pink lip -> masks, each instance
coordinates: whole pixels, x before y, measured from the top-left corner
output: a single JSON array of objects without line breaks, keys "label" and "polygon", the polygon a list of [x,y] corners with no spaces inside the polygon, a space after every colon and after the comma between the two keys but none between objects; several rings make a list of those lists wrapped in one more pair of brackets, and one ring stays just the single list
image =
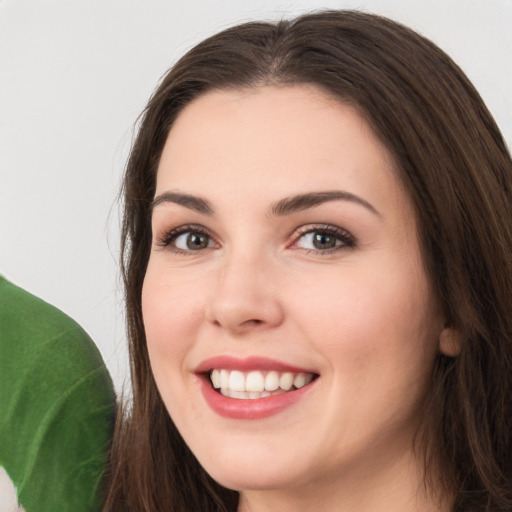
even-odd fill
[{"label": "pink lip", "polygon": [[226,397],[214,390],[208,381],[208,377],[203,377],[199,379],[202,393],[206,402],[213,411],[224,418],[236,419],[253,420],[262,419],[278,413],[298,402],[310,391],[316,380],[305,386],[297,390],[258,399],[237,399]]},{"label": "pink lip", "polygon": [[230,356],[217,356],[204,361],[196,368],[195,373],[204,373],[216,368],[218,369],[237,370],[246,372],[251,370],[268,371],[288,372],[297,373],[316,373],[314,371],[289,365],[275,360],[261,357],[235,358]]},{"label": "pink lip", "polygon": [[219,356],[204,361],[197,367],[195,372],[197,375],[202,394],[209,407],[220,416],[231,419],[257,420],[271,416],[280,412],[303,399],[309,392],[315,384],[316,380],[297,390],[258,399],[235,399],[224,396],[214,389],[205,373],[215,368],[220,369],[247,371],[256,370],[301,373],[316,373],[309,370],[288,365],[271,359],[256,357],[252,357],[240,359],[227,356]]}]

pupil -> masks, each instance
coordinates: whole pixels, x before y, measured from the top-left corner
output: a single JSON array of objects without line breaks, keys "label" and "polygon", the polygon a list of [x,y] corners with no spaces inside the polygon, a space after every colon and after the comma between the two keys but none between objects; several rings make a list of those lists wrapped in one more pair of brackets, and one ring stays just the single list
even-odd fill
[{"label": "pupil", "polygon": [[196,234],[192,233],[188,236],[187,241],[187,247],[190,249],[194,250],[206,248],[208,245],[208,237],[202,234]]},{"label": "pupil", "polygon": [[327,249],[332,248],[335,246],[336,240],[332,235],[318,233],[314,235],[313,241],[313,245],[318,249]]}]

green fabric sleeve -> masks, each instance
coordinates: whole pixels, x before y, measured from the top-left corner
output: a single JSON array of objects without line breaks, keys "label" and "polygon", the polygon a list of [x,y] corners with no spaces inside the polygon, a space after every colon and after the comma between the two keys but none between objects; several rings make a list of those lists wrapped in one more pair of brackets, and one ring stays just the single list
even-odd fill
[{"label": "green fabric sleeve", "polygon": [[9,282],[0,276],[0,466],[4,467],[17,489],[19,502],[27,512],[92,512],[100,509],[102,477],[104,473],[115,408],[115,397],[110,377],[99,352],[89,336],[71,319],[60,311]]}]

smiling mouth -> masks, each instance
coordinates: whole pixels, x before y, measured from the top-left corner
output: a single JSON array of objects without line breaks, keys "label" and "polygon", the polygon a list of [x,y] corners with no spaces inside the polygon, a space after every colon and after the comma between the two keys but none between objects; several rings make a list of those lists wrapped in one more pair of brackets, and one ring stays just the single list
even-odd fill
[{"label": "smiling mouth", "polygon": [[300,389],[311,383],[311,382],[319,376],[317,374],[298,372],[300,373],[271,371],[254,371],[245,372],[237,370],[219,369],[213,369],[208,372],[209,380],[215,390],[224,396],[237,399],[258,399],[286,393]]}]

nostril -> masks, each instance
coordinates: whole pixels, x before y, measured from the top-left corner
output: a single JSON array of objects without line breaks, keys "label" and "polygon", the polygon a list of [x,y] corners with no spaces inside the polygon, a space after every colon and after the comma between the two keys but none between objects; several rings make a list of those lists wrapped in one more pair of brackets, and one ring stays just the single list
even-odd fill
[{"label": "nostril", "polygon": [[246,290],[243,294],[238,290],[237,295],[226,285],[217,293],[210,298],[205,310],[205,319],[211,324],[231,330],[235,331],[239,330],[246,331],[252,328],[263,328],[264,326],[275,327],[281,323],[283,319],[283,312],[281,306],[274,296],[269,291],[269,296],[265,296],[261,297],[250,293]]},{"label": "nostril", "polygon": [[252,319],[245,322],[247,323],[255,325],[258,325],[263,323],[263,320],[257,319]]}]

